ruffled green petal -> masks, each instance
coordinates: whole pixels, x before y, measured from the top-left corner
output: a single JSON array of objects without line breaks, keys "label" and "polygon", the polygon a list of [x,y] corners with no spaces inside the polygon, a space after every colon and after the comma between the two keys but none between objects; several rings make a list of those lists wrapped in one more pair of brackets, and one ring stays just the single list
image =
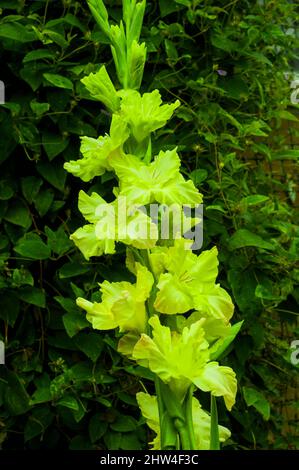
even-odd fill
[{"label": "ruffled green petal", "polygon": [[126,155],[122,157],[116,155],[110,159],[110,163],[119,179],[120,191],[120,195],[127,198],[128,203],[133,204],[146,205],[154,200],[153,196],[152,179],[149,165],[146,165],[136,157],[132,155]]},{"label": "ruffled green petal", "polygon": [[120,194],[128,199],[129,202],[145,205],[155,201],[160,203],[169,205],[174,204],[198,204],[202,202],[202,196],[195,187],[191,181],[185,181],[179,171],[180,165],[180,160],[175,148],[174,150],[164,152],[162,150],[152,163],[147,165],[143,163],[136,157],[131,155],[121,156],[115,156],[110,159],[110,163],[119,178],[120,184]]},{"label": "ruffled green petal", "polygon": [[101,136],[97,139],[89,137],[82,137],[80,150],[84,158],[64,163],[64,168],[75,176],[79,177],[85,182],[89,181],[95,177],[99,176],[112,169],[109,162],[109,157],[116,155],[122,155],[122,146],[129,136],[129,132],[126,123],[121,120],[117,114],[113,115],[110,131],[110,135]]},{"label": "ruffled green petal", "polygon": [[131,358],[134,348],[137,342],[140,338],[140,335],[137,334],[133,332],[125,334],[121,337],[121,338],[118,343],[117,351],[122,354]]},{"label": "ruffled green petal", "polygon": [[196,309],[201,312],[202,316],[209,316],[220,319],[225,323],[228,323],[233,313],[234,307],[231,299],[228,293],[215,282],[217,276],[218,268],[217,247],[203,252],[197,257],[189,248],[193,245],[191,240],[177,239],[172,247],[165,250],[163,260],[163,264],[168,272],[161,274],[157,286],[159,290],[155,302],[155,307],[159,312],[169,314],[184,313],[192,309]]},{"label": "ruffled green petal", "polygon": [[172,314],[183,313],[193,308],[193,299],[189,289],[185,287],[183,283],[180,282],[178,277],[173,275],[169,273],[165,273],[160,275],[159,281],[157,285],[158,291],[154,305],[155,309],[159,312],[167,314]]},{"label": "ruffled green petal", "polygon": [[117,111],[120,105],[120,99],[112,82],[108,74],[105,66],[103,65],[97,73],[92,73],[85,77],[81,80],[90,93],[92,97],[104,103],[106,107],[113,111]]},{"label": "ruffled green petal", "polygon": [[94,329],[105,330],[115,329],[118,325],[117,319],[114,316],[111,310],[110,302],[104,302],[100,303],[92,302],[82,298],[77,298],[76,302],[79,307],[87,311],[87,315],[86,316],[87,320],[91,322]]},{"label": "ruffled green petal", "polygon": [[136,393],[137,402],[143,416],[146,420],[147,424],[156,434],[156,436],[153,441],[148,444],[152,446],[152,450],[160,450],[161,448],[160,428],[159,419],[159,413],[158,408],[157,397],[148,394],[143,392]]},{"label": "ruffled green petal", "polygon": [[162,184],[155,188],[155,199],[158,203],[169,205],[174,204],[187,205],[193,206],[197,204],[201,204],[203,200],[202,195],[195,187],[191,180],[185,181],[183,177],[180,174],[171,180],[168,180],[167,184],[164,187]]},{"label": "ruffled green petal", "polygon": [[118,231],[118,240],[128,245],[131,245],[139,249],[148,249],[154,247],[158,239],[158,228],[144,212],[135,208],[131,212],[130,209],[126,220],[126,224],[121,227],[121,231]]},{"label": "ruffled green petal", "polygon": [[92,323],[93,328],[103,330],[119,327],[120,332],[126,332],[126,331],[138,333],[146,331],[147,316],[145,302],[149,295],[153,282],[152,274],[143,266],[137,263],[136,267],[137,273],[137,281],[135,285],[125,281],[111,283],[105,280],[101,285],[102,300],[101,303],[94,302],[90,302],[81,298],[77,299],[77,304],[87,311],[87,319]]},{"label": "ruffled green petal", "polygon": [[181,277],[183,281],[188,282],[194,281],[199,284],[206,283],[214,283],[218,273],[218,251],[216,246],[209,250],[204,251],[198,256],[192,252],[191,247],[193,242],[191,240],[177,239],[175,242],[173,247],[169,248],[168,256],[167,269],[171,272],[175,273]]},{"label": "ruffled green petal", "polygon": [[89,260],[90,257],[95,256],[100,256],[104,254],[115,254],[115,245],[114,240],[99,240],[97,236],[95,231],[95,227],[93,224],[89,224],[82,227],[76,230],[70,237],[82,253],[85,259]]},{"label": "ruffled green petal", "polygon": [[204,337],[204,331],[202,327],[203,320],[196,323],[192,324],[190,328],[184,328],[182,334],[171,332],[170,328],[161,325],[157,314],[147,321],[153,328],[153,339],[145,334],[142,334],[133,351],[132,357],[144,366],[145,365],[165,382],[170,384],[171,388],[182,397],[193,380],[194,374],[201,370],[209,359],[208,344]]},{"label": "ruffled green petal", "polygon": [[180,104],[178,100],[172,104],[162,104],[161,96],[158,90],[155,90],[150,93],[145,93],[141,96],[139,92],[135,90],[126,89],[117,93],[122,97],[120,114],[126,122],[130,125],[132,133],[137,142],[141,142],[152,132],[164,126],[171,117],[174,111]]},{"label": "ruffled green petal", "polygon": [[83,181],[87,182],[97,176],[104,174],[109,167],[107,158],[111,151],[111,145],[110,138],[107,136],[103,137],[101,136],[97,139],[89,137],[82,137],[80,150],[83,156],[83,158],[76,160],[72,160],[64,164],[64,168],[75,176],[80,177]]},{"label": "ruffled green petal", "polygon": [[79,195],[78,203],[78,207],[80,211],[86,220],[91,223],[95,223],[98,219],[96,215],[96,211],[98,206],[101,205],[107,205],[106,201],[99,195],[97,193],[93,192],[90,196],[82,190],[80,190]]},{"label": "ruffled green petal", "polygon": [[231,298],[227,292],[222,288],[221,288],[219,284],[215,285],[200,285],[199,283],[197,291],[194,292],[194,307],[198,310],[203,313],[222,320],[226,323],[228,323],[233,314],[234,308]]},{"label": "ruffled green petal", "polygon": [[235,398],[237,389],[237,384],[236,377],[234,372],[231,368],[223,366],[219,366],[218,362],[211,362],[206,364],[204,368],[200,370],[196,377],[195,376],[193,381],[195,385],[199,388],[204,391],[209,391],[215,396],[223,396],[227,409],[230,411],[235,402]]}]

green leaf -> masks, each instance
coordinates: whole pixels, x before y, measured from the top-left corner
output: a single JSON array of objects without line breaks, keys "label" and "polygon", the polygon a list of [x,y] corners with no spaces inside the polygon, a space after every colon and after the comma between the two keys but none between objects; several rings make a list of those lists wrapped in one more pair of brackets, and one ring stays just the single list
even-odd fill
[{"label": "green leaf", "polygon": [[276,116],[282,119],[290,121],[298,121],[298,117],[290,112],[286,110],[280,110],[276,112],[275,111],[275,116]]},{"label": "green leaf", "polygon": [[63,322],[65,329],[67,333],[71,338],[77,334],[78,332],[87,327],[91,324],[86,320],[85,315],[81,312],[77,312],[79,313],[72,312],[74,313],[68,313],[64,315],[63,316]]},{"label": "green leaf", "polygon": [[48,259],[51,255],[51,250],[41,239],[38,235],[33,233],[29,233],[19,240],[17,244],[14,248],[15,251],[22,256],[27,258],[43,260],[44,259]]},{"label": "green leaf", "polygon": [[43,183],[41,179],[35,176],[29,176],[27,177],[21,178],[21,184],[22,192],[25,198],[29,204],[36,200],[37,195]]},{"label": "green leaf", "polygon": [[52,400],[52,397],[50,389],[51,380],[48,374],[44,372],[41,377],[37,377],[34,381],[34,383],[37,388],[33,394],[30,401],[30,405],[36,405],[42,403],[48,402]]},{"label": "green leaf", "polygon": [[103,347],[103,342],[101,337],[99,334],[90,332],[88,333],[80,332],[82,333],[77,334],[75,338],[74,337],[74,342],[78,348],[85,353],[87,357],[89,357],[95,363],[102,353]]},{"label": "green leaf", "polygon": [[205,181],[208,175],[208,174],[207,170],[203,169],[197,169],[191,172],[190,176],[196,186],[200,185],[203,181]]},{"label": "green leaf", "polygon": [[266,399],[262,393],[253,388],[247,387],[243,387],[243,392],[245,401],[248,406],[252,406],[262,415],[265,420],[269,420],[270,416],[270,404],[267,399]]},{"label": "green leaf", "polygon": [[81,275],[86,273],[89,271],[89,267],[87,264],[83,264],[75,261],[70,261],[72,262],[68,262],[62,266],[62,267],[59,271],[59,276],[61,279],[73,277]]},{"label": "green leaf", "polygon": [[229,242],[229,246],[230,250],[235,250],[244,247],[251,246],[263,249],[269,250],[273,250],[274,248],[272,244],[262,239],[260,236],[253,233],[246,229],[239,229],[234,233]]},{"label": "green leaf", "polygon": [[[97,397],[96,401],[103,405],[104,406],[108,408],[112,408],[112,401],[101,397]],[[108,381],[104,381],[101,383],[112,383],[109,380]]]},{"label": "green leaf", "polygon": [[8,412],[13,416],[21,415],[27,412],[29,408],[29,397],[25,389],[23,384],[18,376],[13,372],[7,369],[2,367],[0,370],[0,378],[6,382],[5,390],[4,395],[4,403],[7,408]]},{"label": "green leaf", "polygon": [[44,162],[40,161],[36,166],[37,170],[43,177],[47,181],[57,189],[63,192],[65,184],[67,174],[63,168],[63,166],[59,164],[55,164],[55,162]]},{"label": "green leaf", "polygon": [[241,328],[244,321],[245,320],[242,321],[237,323],[232,326],[229,331],[229,335],[222,339],[222,338],[215,343],[210,349],[211,353],[210,356],[210,360],[217,360],[225,351],[231,343],[232,343],[239,332]]},{"label": "green leaf", "polygon": [[34,279],[31,273],[27,270],[22,267],[21,269],[15,268],[13,271],[12,279],[13,281],[13,286],[19,287],[23,285],[28,285],[33,286],[34,284]]},{"label": "green leaf", "polygon": [[12,202],[11,202],[3,218],[9,222],[13,224],[18,225],[27,229],[31,226],[32,222],[31,216],[29,211],[25,204],[21,201],[17,200]]},{"label": "green leaf", "polygon": [[73,247],[73,245],[69,238],[66,234],[63,228],[63,226],[60,226],[58,230],[56,232],[52,231],[49,227],[45,227],[45,232],[48,238],[48,245],[52,250],[52,251],[60,256],[61,255],[65,253],[71,248]]},{"label": "green leaf", "polygon": [[183,8],[183,6],[177,5],[176,2],[171,2],[168,0],[159,0],[159,4],[160,12],[162,18],[174,12],[178,11]]},{"label": "green leaf", "polygon": [[55,58],[55,53],[50,51],[51,50],[43,49],[38,49],[29,52],[25,55],[23,59],[23,63],[25,63],[36,60],[43,59],[51,59]]},{"label": "green leaf", "polygon": [[226,212],[226,211],[222,206],[218,205],[210,205],[206,207],[206,210],[213,210],[221,212],[225,214]]},{"label": "green leaf", "polygon": [[280,301],[284,299],[284,296],[280,294],[280,289],[274,284],[272,284],[270,280],[266,280],[263,284],[258,284],[256,287],[255,292],[255,296],[262,299],[272,301]]},{"label": "green leaf", "polygon": [[101,413],[97,413],[92,416],[89,422],[88,430],[89,432],[89,436],[92,443],[96,442],[97,441],[103,437],[107,431],[108,427],[108,423],[107,422],[102,420],[102,415]]},{"label": "green leaf", "polygon": [[41,73],[43,69],[44,71],[44,66],[37,67],[39,66],[32,67],[32,65],[25,65],[23,69],[20,70],[20,75],[23,80],[30,85],[33,91],[35,91],[39,88],[42,83],[42,75]]},{"label": "green leaf", "polygon": [[52,41],[59,45],[62,48],[67,48],[69,45],[68,41],[67,41],[63,35],[58,33],[58,32],[48,29],[44,29],[43,32],[44,35],[49,37]]},{"label": "green leaf", "polygon": [[286,149],[281,151],[273,152],[271,155],[271,160],[298,160],[299,158],[299,149]]},{"label": "green leaf", "polygon": [[85,404],[84,406],[84,401],[85,403],[87,402],[83,399],[79,400],[81,401],[78,400],[78,405],[79,409],[77,410],[73,410],[73,416],[75,420],[77,423],[81,421],[81,420],[85,415],[87,411]]},{"label": "green leaf", "polygon": [[16,188],[14,183],[11,179],[5,178],[1,180],[0,181],[0,200],[8,200],[14,195]]},{"label": "green leaf", "polygon": [[[85,328],[91,324],[86,320],[85,314],[76,306],[75,300],[59,296],[53,298],[61,305],[63,309],[67,311],[67,312],[62,318],[63,323],[67,333],[69,336],[71,338]],[[92,354],[89,348],[86,345],[82,346]],[[81,344],[84,343],[84,340],[81,340]],[[79,343],[80,345],[80,338]]]},{"label": "green leaf", "polygon": [[75,300],[71,298],[66,298],[62,296],[55,296],[54,298],[65,311],[69,313],[73,313],[77,314],[78,313],[82,311],[77,307]]},{"label": "green leaf", "polygon": [[[255,296],[255,291],[257,284],[256,273],[253,266],[253,269],[250,265],[247,269],[236,269],[236,268],[228,270],[228,280],[233,292],[234,299],[238,306],[240,310],[244,315],[253,317],[257,315],[260,311],[261,305],[259,300]],[[245,264],[244,258],[239,261]]]},{"label": "green leaf", "polygon": [[50,84],[55,86],[55,87],[68,89],[72,90],[73,89],[73,85],[71,81],[67,78],[57,74],[48,73],[44,73],[43,76]]},{"label": "green leaf", "polygon": [[12,327],[13,327],[19,314],[20,310],[20,303],[19,301],[13,293],[8,291],[2,291],[2,293],[0,297],[0,318],[5,321]]},{"label": "green leaf", "polygon": [[178,60],[178,52],[173,42],[168,39],[165,39],[165,49],[168,59],[175,62]]},{"label": "green leaf", "polygon": [[12,153],[16,147],[17,143],[13,134],[11,130],[13,126],[12,118],[6,111],[1,117],[0,113],[1,132],[1,136],[0,157],[0,163],[4,162]]},{"label": "green leaf", "polygon": [[94,449],[86,435],[76,435],[76,436],[72,438],[69,444],[69,450],[79,451],[94,450]]},{"label": "green leaf", "polygon": [[43,217],[49,210],[52,205],[54,198],[54,193],[52,189],[46,189],[39,191],[37,196],[33,201],[36,208],[40,216]]},{"label": "green leaf", "polygon": [[218,415],[217,408],[216,397],[211,394],[211,419],[210,440],[210,450],[220,450],[219,432],[218,421]]},{"label": "green leaf", "polygon": [[136,420],[132,417],[128,415],[120,415],[115,422],[111,423],[110,426],[111,429],[118,432],[126,432],[135,431],[138,426],[138,424]]},{"label": "green leaf", "polygon": [[47,131],[44,131],[42,137],[43,146],[45,150],[50,161],[58,155],[65,150],[69,143],[69,139],[65,138],[62,136],[58,134],[51,133]]},{"label": "green leaf", "polygon": [[122,435],[123,434],[110,431],[107,431],[107,432],[103,437],[106,448],[107,448],[110,450],[119,450],[120,448],[122,437]]},{"label": "green leaf", "polygon": [[269,196],[259,195],[251,195],[241,199],[240,204],[246,206],[251,206],[260,204],[265,202],[269,200]]},{"label": "green leaf", "polygon": [[52,422],[54,418],[53,413],[47,407],[37,408],[37,409],[33,410],[32,415],[29,416],[24,430],[24,438],[25,442],[26,442],[40,435],[44,434],[46,430]]},{"label": "green leaf", "polygon": [[138,433],[134,432],[129,432],[131,433],[125,433],[121,434],[120,446],[120,449],[125,450],[135,451],[142,450],[142,447],[140,442]]},{"label": "green leaf", "polygon": [[75,411],[77,411],[79,410],[79,406],[78,402],[75,397],[74,397],[71,395],[64,395],[57,403],[57,405],[60,405]]},{"label": "green leaf", "polygon": [[[194,120],[194,112],[189,108],[185,106],[181,106],[177,112],[177,117],[184,120],[186,122],[190,122]],[[193,170],[196,171],[198,170]]]},{"label": "green leaf", "polygon": [[30,304],[36,305],[36,306],[40,307],[45,308],[46,304],[45,292],[42,290],[35,287],[32,287],[28,286],[26,287],[22,287],[18,289],[17,294],[18,298]]},{"label": "green leaf", "polygon": [[40,103],[35,100],[33,100],[30,102],[30,106],[33,112],[39,117],[41,116],[50,109],[50,105],[47,103]]},{"label": "green leaf", "polygon": [[6,23],[0,24],[0,37],[24,43],[29,42],[33,42],[31,41],[37,40],[35,33],[31,32],[25,27],[19,23],[15,22],[16,23]]},{"label": "green leaf", "polygon": [[81,23],[79,19],[75,16],[69,13],[67,13],[65,17],[64,16],[63,21],[71,25],[76,27],[82,31],[84,33],[86,30],[86,26]]},{"label": "green leaf", "polygon": [[271,67],[273,66],[272,62],[263,54],[259,52],[253,51],[252,51],[245,54],[249,57],[254,59],[258,62],[265,64]]},{"label": "green leaf", "polygon": [[220,35],[216,34],[212,36],[211,41],[212,45],[217,48],[223,50],[227,52],[231,52],[235,50],[238,50],[238,43],[229,39],[229,38],[222,35]]},{"label": "green leaf", "polygon": [[249,94],[249,90],[247,85],[246,82],[239,77],[235,77],[228,80],[223,80],[220,84],[221,87],[227,92],[228,96],[229,96],[236,100],[247,99]]}]

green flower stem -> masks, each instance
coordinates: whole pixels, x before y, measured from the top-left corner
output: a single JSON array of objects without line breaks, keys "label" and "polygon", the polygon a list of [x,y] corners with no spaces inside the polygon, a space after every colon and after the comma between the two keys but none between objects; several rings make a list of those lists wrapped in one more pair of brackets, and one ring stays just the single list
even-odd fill
[{"label": "green flower stem", "polygon": [[151,272],[154,278],[154,282],[149,298],[146,303],[147,303],[147,305],[149,316],[153,316],[155,314],[159,316],[159,312],[156,311],[154,307],[154,303],[156,296],[158,290],[156,286],[157,282],[157,279],[153,271],[150,260],[149,254],[149,250],[138,250],[134,249],[134,254],[137,259]]},{"label": "green flower stem", "polygon": [[189,437],[188,427],[187,427],[185,422],[183,422],[179,419],[175,419],[174,421],[174,425],[178,432],[180,437],[181,446],[182,450],[191,450],[191,445]]},{"label": "green flower stem", "polygon": [[157,377],[155,379],[155,386],[158,405],[159,416],[160,430],[161,450],[173,450],[177,449],[177,445],[178,441],[177,437],[177,433],[172,421],[166,409],[162,396],[161,384],[162,384],[161,380]]},{"label": "green flower stem", "polygon": [[164,405],[170,418],[172,419],[174,426],[176,430],[179,435],[182,450],[192,450],[192,443],[190,437],[190,432],[189,428],[193,427],[193,423],[187,423],[187,417],[185,412],[185,408],[180,401],[172,391],[169,386],[164,383],[160,380],[160,391]]},{"label": "green flower stem", "polygon": [[151,136],[149,136],[147,140],[147,149],[144,158],[144,163],[149,164],[151,162],[152,154]]},{"label": "green flower stem", "polygon": [[196,446],[194,430],[192,411],[192,407],[193,393],[194,388],[192,384],[188,391],[188,393],[185,400],[185,410],[186,422],[188,430],[190,442],[190,450],[196,450]]}]

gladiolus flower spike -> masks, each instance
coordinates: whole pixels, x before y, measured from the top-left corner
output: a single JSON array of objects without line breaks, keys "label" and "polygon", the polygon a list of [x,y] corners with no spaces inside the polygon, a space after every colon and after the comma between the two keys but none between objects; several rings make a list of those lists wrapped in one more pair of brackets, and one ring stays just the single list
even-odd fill
[{"label": "gladiolus flower spike", "polygon": [[[105,66],[81,80],[93,98],[101,102],[112,115],[109,133],[97,138],[81,137],[81,158],[65,163],[65,169],[86,183],[108,171],[114,176],[113,200],[108,202],[95,192],[79,192],[79,208],[87,223],[76,230],[70,237],[86,259],[114,254],[119,243],[126,245],[126,266],[135,277],[135,282],[102,282],[99,289],[100,301],[95,302],[82,298],[77,298],[77,305],[84,309],[93,328],[101,331],[118,329],[118,352],[134,363],[149,369],[155,382],[156,396],[140,391],[137,395],[137,402],[148,425],[156,435],[150,444],[153,449],[217,449],[230,435],[229,430],[218,424],[216,397],[222,397],[227,410],[231,410],[235,401],[237,383],[234,371],[226,365],[220,365],[218,359],[239,331],[241,324],[230,325],[234,307],[228,293],[217,283],[218,267],[218,252],[216,246],[196,254],[192,250],[192,240],[186,238],[172,218],[169,226],[176,230],[166,238],[161,236],[166,207],[176,207],[176,214],[185,223],[188,219],[193,227],[199,220],[195,218],[185,218],[184,205],[193,208],[202,203],[202,196],[191,180],[186,180],[180,171],[181,163],[177,148],[162,150],[153,155],[151,141],[155,131],[164,127],[181,103],[177,100],[172,103],[163,103],[159,90],[141,94],[139,90],[146,58],[146,45],[139,41],[146,1],[123,0],[123,19],[119,25],[111,25],[104,2],[99,0],[87,0],[94,17],[110,44],[119,84],[114,86]],[[204,393],[210,394],[212,407],[209,411],[204,411],[198,398]],[[152,205],[164,208],[154,217],[150,210]]]}]

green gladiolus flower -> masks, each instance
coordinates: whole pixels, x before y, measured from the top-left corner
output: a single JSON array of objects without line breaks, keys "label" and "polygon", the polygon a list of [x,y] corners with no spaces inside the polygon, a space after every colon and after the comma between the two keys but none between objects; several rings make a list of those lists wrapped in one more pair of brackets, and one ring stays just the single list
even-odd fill
[{"label": "green gladiolus flower", "polygon": [[80,148],[83,158],[77,160],[73,160],[64,164],[64,168],[75,176],[79,177],[85,182],[89,181],[96,176],[99,176],[112,169],[109,163],[109,157],[116,155],[122,155],[122,146],[129,136],[127,125],[117,114],[114,114],[112,120],[110,131],[110,135],[101,136],[97,139],[89,137],[81,137],[81,146]]},{"label": "green gladiolus flower", "polygon": [[116,156],[110,158],[110,163],[119,179],[120,185],[120,195],[127,197],[128,201],[144,205],[154,202],[168,205],[175,204],[186,204],[193,205],[202,203],[202,196],[195,187],[191,180],[186,181],[180,173],[180,159],[175,149],[170,151],[161,151],[151,164],[147,165],[134,155]]},{"label": "green gladiolus flower", "polygon": [[[149,444],[152,445],[152,450],[157,450],[161,449],[160,427],[158,410],[157,397],[140,391],[136,396],[138,404],[145,419],[148,425],[156,434],[156,438]],[[211,419],[208,413],[203,410],[198,400],[193,396],[192,403],[192,412],[196,449],[201,450],[210,450],[210,433]],[[229,430],[223,426],[218,425],[219,437],[220,442],[224,442],[229,438],[231,434]]]},{"label": "green gladiolus flower", "polygon": [[129,124],[133,137],[139,142],[143,141],[152,132],[164,126],[171,117],[174,111],[180,104],[179,100],[176,100],[175,103],[169,104],[162,104],[161,96],[158,90],[155,90],[150,93],[144,93],[142,96],[138,91],[131,89],[127,89],[117,92],[121,98],[120,116]]},{"label": "green gladiolus flower", "polygon": [[152,248],[158,239],[158,228],[145,213],[134,206],[127,207],[125,198],[118,198],[111,203],[107,203],[102,197],[95,193],[90,196],[83,191],[79,192],[79,208],[84,216],[91,224],[83,226],[75,231],[70,237],[88,260],[90,256],[105,254],[111,254],[115,252],[115,242],[120,241],[127,245],[131,245],[137,248],[142,249]]},{"label": "green gladiolus flower", "polygon": [[218,362],[209,362],[209,344],[205,338],[205,332],[203,327],[204,319],[198,321],[183,329],[181,334],[174,331],[171,331],[169,327],[162,326],[156,314],[147,321],[153,327],[152,338],[145,334],[142,334],[140,339],[136,344],[133,351],[132,357],[143,366],[148,368],[160,377],[163,382],[167,383],[174,392],[183,399],[187,390],[192,383],[205,392],[209,391],[213,396],[223,396],[225,401],[226,407],[230,410],[235,402],[235,398],[237,385],[235,374],[231,368],[223,366],[219,366]]},{"label": "green gladiolus flower", "polygon": [[102,303],[92,302],[82,298],[77,298],[77,305],[87,311],[87,318],[92,324],[93,328],[101,330],[110,330],[118,327],[120,332],[131,331],[140,333],[146,331],[147,318],[145,302],[149,296],[153,283],[153,275],[143,266],[137,263],[137,277],[135,285],[125,281],[111,283],[105,280],[101,285]]},{"label": "green gladiolus flower", "polygon": [[185,249],[193,242],[182,239],[177,239],[174,246],[165,250],[164,256],[159,263],[163,262],[166,272],[161,274],[157,286],[159,290],[154,306],[158,312],[169,314],[183,313],[193,309],[195,309],[206,315],[221,319],[227,323],[232,316],[234,308],[230,297],[226,291],[217,284],[215,282],[218,272],[217,248],[215,247],[210,250],[204,251],[198,256],[193,253],[190,249]]}]

